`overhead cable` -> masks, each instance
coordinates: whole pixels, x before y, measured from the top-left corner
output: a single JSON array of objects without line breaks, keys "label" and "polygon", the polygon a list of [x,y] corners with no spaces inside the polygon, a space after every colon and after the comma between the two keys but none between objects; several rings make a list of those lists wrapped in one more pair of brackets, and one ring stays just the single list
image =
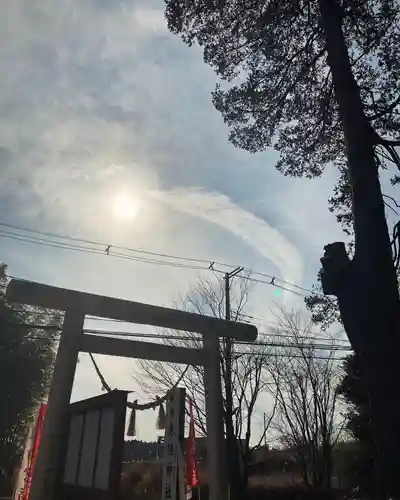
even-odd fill
[{"label": "overhead cable", "polygon": [[[217,261],[191,257],[173,255],[165,253],[149,251],[141,249],[133,248],[59,234],[52,232],[47,232],[7,223],[0,221],[0,226],[7,229],[0,229],[0,237],[12,239],[19,241],[28,243],[73,251],[103,255],[150,264],[203,271],[211,270],[218,273],[225,273],[225,270],[216,269],[216,266],[232,269],[236,268],[237,266]],[[316,290],[311,290],[278,277],[267,273],[254,271],[249,268],[244,268],[243,272],[269,278],[269,281],[264,280],[245,275],[238,274],[239,278],[246,279],[258,283],[270,285],[283,290],[302,296],[305,296],[296,290],[309,294],[324,295]],[[152,258],[142,257],[144,255],[154,257],[158,257],[169,260],[161,260]],[[128,255],[117,250],[141,255]],[[189,262],[193,264],[186,264]]]}]

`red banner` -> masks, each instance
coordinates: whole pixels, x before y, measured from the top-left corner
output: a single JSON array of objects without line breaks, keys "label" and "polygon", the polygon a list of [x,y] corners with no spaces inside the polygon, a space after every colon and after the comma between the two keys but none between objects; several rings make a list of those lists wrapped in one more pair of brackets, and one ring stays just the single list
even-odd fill
[{"label": "red banner", "polygon": [[28,464],[26,471],[25,482],[23,491],[20,492],[19,500],[28,500],[33,473],[35,462],[37,456],[43,424],[44,419],[47,405],[41,403],[34,431],[32,447],[29,453]]},{"label": "red banner", "polygon": [[187,442],[186,458],[187,464],[187,487],[191,487],[191,488],[199,486],[198,470],[195,451],[195,430],[193,412],[193,407],[191,398],[187,398],[189,399],[189,413],[190,417],[189,430],[189,434]]}]

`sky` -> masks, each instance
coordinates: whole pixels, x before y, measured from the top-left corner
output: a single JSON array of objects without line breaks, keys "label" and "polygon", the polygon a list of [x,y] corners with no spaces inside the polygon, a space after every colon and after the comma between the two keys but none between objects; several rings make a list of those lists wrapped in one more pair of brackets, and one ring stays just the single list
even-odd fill
[{"label": "sky", "polygon": [[[0,24],[0,222],[132,248],[245,266],[308,288],[315,282],[324,245],[344,238],[327,206],[337,174],[331,167],[319,180],[285,178],[273,168],[278,156],[272,150],[252,156],[228,143],[228,129],[212,105],[210,96],[218,77],[204,64],[198,47],[189,48],[167,30],[161,0],[86,0],[64,0],[54,1],[4,0]],[[210,272],[169,267],[30,244],[7,238],[0,231],[0,260],[8,264],[10,275],[58,286],[170,307],[191,288],[199,276],[208,277]],[[111,387],[139,391],[140,401],[152,399],[154,395],[141,393],[132,378],[134,361],[98,356],[98,362]],[[266,319],[276,302],[289,306],[302,305],[299,297],[286,291],[277,297],[272,286],[256,284],[249,307],[252,315]],[[76,400],[100,394],[100,384],[86,354],[80,354],[72,398]],[[138,439],[155,439],[154,413],[138,417]]]}]

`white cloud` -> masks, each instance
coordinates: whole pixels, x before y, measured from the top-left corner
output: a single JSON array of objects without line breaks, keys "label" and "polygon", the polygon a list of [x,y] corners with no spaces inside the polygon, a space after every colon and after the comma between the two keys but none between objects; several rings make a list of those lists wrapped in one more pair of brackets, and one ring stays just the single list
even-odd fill
[{"label": "white cloud", "polygon": [[[314,259],[318,256],[322,256],[324,246],[334,241],[345,241],[346,237],[335,220],[335,216],[328,210],[328,200],[332,195],[334,185],[337,179],[337,171],[329,167],[321,178],[311,180],[307,179],[291,179],[289,186],[283,187],[274,195],[266,198],[265,203],[267,211],[278,206],[281,213],[279,228],[294,235],[294,241],[301,241],[303,251],[307,251],[310,258]],[[319,267],[319,257],[316,263]]]},{"label": "white cloud", "polygon": [[140,7],[134,10],[134,18],[136,26],[144,30],[154,34],[155,32],[160,33],[166,33],[168,32],[164,15],[163,11],[159,9],[153,9]]},{"label": "white cloud", "polygon": [[235,203],[224,194],[213,192],[206,192],[198,188],[186,189],[177,188],[170,191],[161,191],[153,192],[152,196],[166,202],[170,207],[213,223],[232,233],[273,263],[279,270],[283,278],[290,282],[299,283],[302,278],[302,258],[295,246],[276,229],[272,227],[265,221],[248,212]]}]

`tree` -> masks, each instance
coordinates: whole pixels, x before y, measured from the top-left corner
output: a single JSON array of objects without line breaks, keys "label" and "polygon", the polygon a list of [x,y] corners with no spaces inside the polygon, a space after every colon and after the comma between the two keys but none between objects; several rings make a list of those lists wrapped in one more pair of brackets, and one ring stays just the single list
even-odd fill
[{"label": "tree", "polygon": [[321,351],[315,340],[308,340],[311,324],[300,311],[289,311],[281,310],[278,320],[278,324],[274,331],[279,335],[284,332],[287,339],[283,347],[275,352],[268,364],[268,369],[272,382],[271,389],[277,396],[277,403],[272,425],[280,442],[294,453],[294,457],[300,468],[303,480],[309,487],[326,492],[330,490],[333,466],[333,449],[342,432],[343,422],[340,413],[338,385],[340,377],[335,347],[329,344]]},{"label": "tree", "polygon": [[374,440],[368,394],[360,379],[360,368],[357,355],[353,354],[346,358],[344,365],[344,376],[339,387],[339,392],[344,399],[348,407],[346,415],[347,429],[351,436],[355,441],[357,446],[351,460],[349,472],[352,486],[358,490],[362,495],[372,496],[372,498],[381,499],[385,499],[384,486],[382,480],[377,469],[376,459],[374,455]]},{"label": "tree", "polygon": [[[339,391],[349,408],[346,414],[346,429],[355,442],[357,447],[349,465],[348,475],[353,488],[363,495],[370,495],[374,498],[385,499],[383,480],[378,468],[376,454],[369,394],[361,375],[361,364],[356,353],[348,355],[343,366],[343,378],[340,384]],[[314,286],[315,293],[305,298],[306,305],[312,315],[313,321],[325,330],[335,323],[340,321],[340,313],[336,301],[321,295],[319,286]]]},{"label": "tree", "polygon": [[32,421],[37,406],[44,398],[49,387],[52,365],[54,358],[54,335],[49,334],[48,330],[35,329],[25,326],[29,324],[48,324],[58,322],[59,318],[54,315],[49,316],[48,312],[30,308],[16,308],[5,301],[5,290],[8,280],[6,276],[6,267],[3,263],[0,267],[2,272],[0,282],[0,392],[2,400],[0,407],[0,487],[9,489],[11,484],[11,475],[19,463],[29,425]]},{"label": "tree", "polygon": [[[228,472],[231,490],[231,498],[246,499],[248,484],[248,472],[252,449],[260,445],[267,431],[268,424],[256,443],[249,443],[252,437],[254,421],[257,411],[257,400],[266,387],[264,357],[268,351],[268,347],[260,345],[235,346],[231,355],[232,375],[233,407],[227,408],[226,391],[226,378],[227,352],[224,342],[220,342],[221,376],[224,395],[224,414],[225,428],[227,419],[231,418],[236,439],[228,454]],[[164,392],[174,385],[183,374],[182,383],[186,388],[187,394],[192,398],[196,426],[201,435],[206,436],[205,395],[203,381],[203,367],[199,366],[182,367],[177,365],[154,362],[140,361],[140,371],[137,377],[144,389],[148,391],[158,390]],[[224,296],[224,287],[222,283],[200,278],[195,286],[182,301],[183,308],[189,311],[225,319]],[[231,291],[231,321],[238,321],[242,318],[249,298],[249,280],[237,279]],[[196,338],[190,333],[177,332],[176,336],[182,336],[182,340],[168,339],[169,331],[160,332],[166,336],[165,342],[171,345],[200,348],[202,344],[201,338]],[[239,468],[234,462],[239,462]]]},{"label": "tree", "polygon": [[[218,85],[213,94],[213,103],[231,128],[230,141],[253,153],[273,146],[281,155],[276,167],[286,175],[318,177],[327,165],[334,163],[340,175],[331,203],[341,222],[354,227],[354,249],[351,259],[342,244],[327,245],[323,263],[322,283],[325,294],[337,296],[342,321],[354,349],[359,356],[363,382],[369,392],[375,440],[389,495],[400,499],[400,485],[397,480],[397,472],[400,468],[398,449],[400,445],[400,400],[392,401],[400,378],[400,370],[397,360],[400,341],[398,334],[400,305],[397,281],[379,176],[380,170],[392,163],[400,168],[400,159],[395,147],[400,145],[398,134],[400,129],[400,71],[397,54],[400,38],[400,7],[397,0],[278,0],[242,2],[238,0],[198,0],[191,2],[180,0],[166,0],[166,16],[170,30],[178,34],[190,45],[196,42],[203,47],[205,59],[229,85]],[[400,178],[395,175],[392,180],[395,184]]]}]

